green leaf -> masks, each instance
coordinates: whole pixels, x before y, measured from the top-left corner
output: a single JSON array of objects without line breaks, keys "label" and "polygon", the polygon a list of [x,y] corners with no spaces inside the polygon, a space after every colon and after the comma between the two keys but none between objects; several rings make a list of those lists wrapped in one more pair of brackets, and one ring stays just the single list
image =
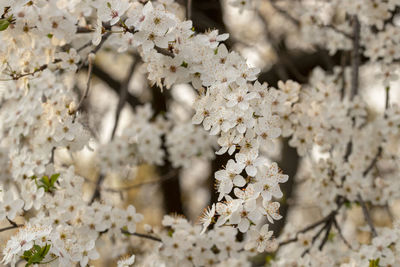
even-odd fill
[{"label": "green leaf", "polygon": [[50,179],[50,184],[53,188],[54,186],[54,185],[60,175],[60,173],[55,173],[57,174],[53,174]]},{"label": "green leaf", "polygon": [[61,174],[58,173],[51,175],[50,179],[47,175],[44,175],[39,181],[39,183],[37,182],[36,177],[34,178],[37,186],[38,188],[42,188],[46,191],[44,192],[50,192],[55,189],[56,189],[55,184],[60,175]]},{"label": "green leaf", "polygon": [[181,65],[182,67],[187,68],[188,67],[188,63],[184,61],[183,61]]},{"label": "green leaf", "polygon": [[173,236],[174,230],[172,229],[171,228],[168,232],[168,236],[171,237]]},{"label": "green leaf", "polygon": [[0,19],[0,31],[3,31],[7,29],[10,24],[10,21],[6,19]]},{"label": "green leaf", "polygon": [[272,264],[272,263],[275,258],[275,254],[267,254],[266,258],[265,256],[265,261],[268,266]]},{"label": "green leaf", "polygon": [[345,201],[344,204],[346,207],[346,208],[350,209],[351,207],[352,206],[350,201]]},{"label": "green leaf", "polygon": [[41,179],[42,183],[46,185],[50,185],[50,181],[48,176],[44,175]]},{"label": "green leaf", "polygon": [[42,247],[38,245],[35,244],[30,250],[25,251],[21,257],[23,259],[27,262],[25,266],[27,267],[33,264],[38,264],[42,263],[42,262],[48,253],[50,249],[51,245],[47,244],[46,244]]},{"label": "green leaf", "polygon": [[369,267],[379,267],[379,264],[380,258],[376,258],[378,259],[370,260],[369,261]]},{"label": "green leaf", "polygon": [[50,249],[51,245],[46,244],[43,248],[42,246],[41,253],[42,257],[43,255],[43,258],[46,256]]}]

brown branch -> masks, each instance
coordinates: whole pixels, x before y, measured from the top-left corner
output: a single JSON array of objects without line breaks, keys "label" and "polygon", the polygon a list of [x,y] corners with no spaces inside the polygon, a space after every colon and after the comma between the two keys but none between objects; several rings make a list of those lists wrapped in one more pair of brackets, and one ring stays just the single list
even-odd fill
[{"label": "brown branch", "polygon": [[105,178],[105,176],[104,174],[100,174],[96,182],[95,190],[94,191],[92,197],[90,201],[90,204],[92,204],[95,200],[100,199],[101,195],[101,186]]},{"label": "brown branch", "polygon": [[330,231],[332,227],[333,221],[335,218],[334,216],[332,219],[327,222],[324,228],[326,230],[323,240],[322,239],[321,243],[319,247],[319,250],[322,250],[327,241],[328,240]]},{"label": "brown branch", "polygon": [[351,101],[358,94],[359,78],[359,71],[360,59],[359,55],[360,43],[360,24],[357,15],[353,15],[353,40],[352,61],[352,83],[350,99]]},{"label": "brown branch", "polygon": [[[119,94],[119,91],[121,87],[121,83],[113,78],[110,74],[105,71],[100,67],[98,65],[94,65],[93,68],[93,74],[100,79],[110,87],[115,93]],[[141,103],[138,98],[137,98],[130,93],[128,91],[126,101],[132,108],[133,110],[137,105],[141,104]]]},{"label": "brown branch", "polygon": [[7,221],[12,225],[4,228],[2,228],[1,227],[0,232],[2,232],[13,229],[18,228],[24,226],[23,224],[18,224],[15,222],[11,220],[7,217],[6,216]]},{"label": "brown branch", "polygon": [[369,226],[372,233],[372,236],[375,237],[377,236],[377,234],[376,230],[374,226],[368,210],[365,203],[360,194],[357,195],[358,199],[358,200],[362,208],[363,213],[365,220]]},{"label": "brown branch", "polygon": [[150,235],[139,233],[130,233],[129,231],[122,229],[121,230],[122,233],[127,235],[131,235],[143,238],[159,242],[163,243],[161,239]]},{"label": "brown branch", "polygon": [[378,150],[375,156],[367,168],[365,169],[363,173],[363,177],[366,177],[368,174],[376,164],[378,160],[379,156],[380,157],[382,153],[382,147],[380,146],[379,145]]},{"label": "brown branch", "polygon": [[125,105],[128,94],[128,90],[130,81],[133,76],[134,71],[139,61],[139,57],[138,56],[134,56],[133,61],[131,65],[127,75],[124,81],[121,83],[119,95],[119,99],[115,115],[115,120],[111,136],[111,140],[113,140],[115,133],[117,129],[121,111],[124,106]]},{"label": "brown branch", "polygon": [[335,217],[333,223],[338,232],[339,235],[345,244],[349,249],[352,249],[352,246],[350,244],[345,238],[338,223],[336,218]]},{"label": "brown branch", "polygon": [[343,35],[349,39],[353,39],[353,36],[350,34],[344,31],[339,29],[335,26],[331,24],[326,24],[328,25],[320,25],[320,27],[327,28],[334,30],[334,31]]},{"label": "brown branch", "polygon": [[87,97],[90,89],[91,80],[93,68],[94,60],[95,55],[91,53],[88,56],[88,74],[86,88],[83,95],[80,100],[77,106],[74,111],[75,115],[76,113],[76,111],[80,110],[82,107],[84,101]]},{"label": "brown branch", "polygon": [[301,22],[290,14],[288,12],[277,5],[276,6],[275,0],[270,0],[270,3],[273,8],[278,12],[289,20],[294,24],[297,26],[300,26],[301,24]]},{"label": "brown branch", "polygon": [[[12,81],[13,80],[17,80],[24,77],[32,75],[32,76],[38,72],[40,72],[48,68],[48,64],[43,64],[45,65],[42,65],[38,68],[34,69],[34,71],[28,73],[20,74],[11,74]],[[55,64],[61,61],[61,59],[56,59],[50,64]]]},{"label": "brown branch", "polygon": [[[171,58],[175,57],[175,54],[167,49],[158,47],[159,46],[154,46],[154,48],[157,52],[166,56],[173,57]],[[134,28],[129,28],[125,23],[121,22],[117,25],[123,28],[125,32],[128,32],[133,34],[137,32]],[[110,34],[112,33],[110,32],[109,32]]]},{"label": "brown branch", "polygon": [[11,225],[13,226],[10,226],[3,228],[0,229],[0,232],[2,232],[13,229],[18,228],[24,226],[22,225],[15,225],[17,226]]},{"label": "brown branch", "polygon": [[[46,69],[47,69],[49,64],[45,64],[35,69],[31,72],[22,74],[11,74],[11,79],[13,80],[17,80],[24,77],[33,75]],[[94,53],[96,53],[101,47],[105,41],[110,35],[112,33],[106,33],[105,35],[104,33],[102,40],[99,45],[94,48],[91,52]],[[77,49],[77,53],[78,52],[87,47],[91,44],[91,41],[90,41],[83,46]],[[56,59],[50,64],[55,64],[61,62],[61,59]],[[78,67],[77,71],[81,69],[83,66],[85,62],[83,60],[80,65]]]},{"label": "brown branch", "polygon": [[18,224],[13,221],[6,216],[6,218],[11,225],[15,227],[18,227]]},{"label": "brown branch", "polygon": [[[294,17],[287,11],[280,7],[275,3],[275,0],[270,0],[270,3],[273,8],[283,16],[289,20],[295,25],[298,27],[302,26],[301,25],[301,21]],[[338,29],[335,25],[329,24],[321,24],[323,25],[318,25],[319,27],[324,28],[328,28],[333,30],[336,32],[341,34],[347,38],[352,39],[353,39],[353,36],[350,34],[342,30]]]},{"label": "brown branch", "polygon": [[87,27],[77,27],[77,29],[76,33],[91,33],[95,30],[94,29]]},{"label": "brown branch", "polygon": [[170,171],[170,172],[163,176],[159,179],[151,180],[152,181],[147,181],[140,183],[128,186],[119,188],[105,188],[102,190],[115,193],[119,193],[122,191],[127,191],[138,188],[144,185],[150,184],[154,184],[158,183],[172,179],[177,178],[177,171],[178,170],[174,169]]},{"label": "brown branch", "polygon": [[186,5],[186,14],[187,20],[191,20],[192,14],[192,0],[187,0]]},{"label": "brown branch", "polygon": [[[344,200],[343,200],[339,202],[337,208],[329,213],[328,215],[312,224],[304,228],[296,233],[295,237],[281,242],[279,243],[279,247],[286,245],[290,243],[298,241],[298,235],[302,233],[305,233],[317,227],[322,224],[327,223],[330,221],[332,221],[338,213],[344,202]],[[320,230],[317,234],[316,236],[318,237],[318,235],[323,231]],[[325,229],[327,227],[325,226],[321,229]]]}]

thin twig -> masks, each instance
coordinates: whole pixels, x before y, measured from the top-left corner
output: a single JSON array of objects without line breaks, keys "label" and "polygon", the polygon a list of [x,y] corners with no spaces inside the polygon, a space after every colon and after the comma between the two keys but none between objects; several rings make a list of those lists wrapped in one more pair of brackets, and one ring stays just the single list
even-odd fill
[{"label": "thin twig", "polygon": [[368,210],[365,203],[360,194],[357,195],[358,199],[358,200],[362,208],[363,214],[365,219],[371,230],[373,238],[377,236],[377,234],[376,230],[374,226]]},{"label": "thin twig", "polygon": [[187,20],[191,20],[192,6],[192,0],[187,0],[186,10],[186,14]]},{"label": "thin twig", "polygon": [[359,56],[360,42],[360,24],[357,15],[353,15],[353,40],[352,61],[352,83],[350,99],[351,101],[358,94],[359,78],[359,68],[360,60]]},{"label": "thin twig", "polygon": [[[158,47],[159,46],[154,46],[154,48],[157,52],[166,56],[168,56],[174,58],[175,56],[175,54],[167,49]],[[124,29],[124,31],[129,32],[133,34],[137,32],[134,28],[129,28],[125,23],[121,22],[118,25]],[[110,31],[109,33],[111,33]]]},{"label": "thin twig", "polygon": [[326,231],[323,239],[319,247],[319,250],[322,250],[324,246],[328,240],[330,231],[331,230],[334,218],[333,216],[333,219],[329,220],[326,225],[325,227]]},{"label": "thin twig", "polygon": [[94,31],[94,29],[86,27],[77,27],[77,32],[75,33],[90,33]]},{"label": "thin twig", "polygon": [[7,217],[6,218],[11,225],[15,227],[18,227],[18,224],[13,221]]},{"label": "thin twig", "polygon": [[343,52],[341,56],[340,62],[341,66],[341,70],[339,75],[341,79],[341,89],[340,93],[341,99],[342,101],[345,95],[346,83],[346,73],[345,71],[346,69],[347,53]]},{"label": "thin twig", "polygon": [[270,3],[273,8],[281,14],[288,19],[294,24],[297,26],[301,26],[299,25],[301,24],[299,20],[295,18],[285,10],[276,5],[275,0],[270,0]]},{"label": "thin twig", "polygon": [[[94,63],[93,70],[93,75],[94,75],[100,79],[109,86],[112,90],[118,94],[119,94],[121,86],[121,83],[117,80],[114,79],[111,75],[101,68],[95,64]],[[128,91],[126,101],[130,104],[133,109],[138,105],[141,104],[141,101],[130,93]]]},{"label": "thin twig", "polygon": [[50,161],[50,163],[54,163],[54,159],[56,147],[54,147],[56,146],[52,147]]},{"label": "thin twig", "polygon": [[[48,64],[44,64],[39,67],[34,69],[32,72],[21,74],[12,74],[11,76],[12,80],[17,80],[24,77],[32,75],[32,76],[38,72],[40,72],[48,68]],[[50,64],[55,64],[61,61],[61,59],[56,59]]]},{"label": "thin twig", "polygon": [[369,165],[364,171],[363,173],[363,177],[366,177],[368,174],[376,164],[378,160],[382,153],[382,147],[380,146],[379,145],[378,150],[375,156]]},{"label": "thin twig", "polygon": [[101,195],[101,186],[105,178],[105,175],[101,174],[100,174],[96,182],[96,184],[94,192],[90,201],[90,204],[92,204],[95,200],[100,199]]},{"label": "thin twig", "polygon": [[124,234],[131,235],[139,237],[144,238],[155,241],[159,242],[163,242],[162,241],[161,239],[150,235],[139,233],[130,233],[129,231],[122,229],[121,228],[121,232]]},{"label": "thin twig", "polygon": [[[306,227],[296,233],[295,237],[279,243],[279,247],[286,245],[290,243],[298,241],[298,236],[299,234],[307,232],[317,227],[322,224],[326,223],[332,220],[337,214],[344,202],[340,202],[339,204],[338,202],[338,207],[330,213],[325,217]],[[325,229],[326,226],[325,225],[322,229],[322,230]],[[318,234],[317,232],[317,238],[320,233]]]},{"label": "thin twig", "polygon": [[[287,11],[280,7],[275,3],[275,0],[270,0],[270,3],[273,8],[283,16],[285,17],[298,27],[301,25],[301,21],[294,17]],[[321,24],[323,25],[318,25],[319,27],[324,28],[328,28],[333,30],[336,32],[341,34],[347,38],[352,39],[353,37],[352,35],[344,31],[339,29],[335,26],[331,24]]]},{"label": "thin twig", "polygon": [[[385,89],[386,94],[385,99],[385,109],[386,111],[389,107],[390,101],[390,88],[388,85]],[[385,114],[385,119],[387,116],[387,114]]]},{"label": "thin twig", "polygon": [[24,226],[23,224],[18,224],[12,220],[7,217],[6,216],[7,221],[12,225],[4,228],[1,228],[0,231],[1,232],[17,228]]},{"label": "thin twig", "polygon": [[128,94],[128,90],[130,81],[133,76],[134,71],[139,61],[139,57],[135,56],[132,63],[127,75],[125,79],[121,84],[119,98],[115,115],[115,120],[111,136],[112,141],[114,137],[117,129],[121,111],[125,104]]},{"label": "thin twig", "polygon": [[87,97],[89,92],[91,81],[92,74],[94,61],[94,54],[90,53],[88,57],[88,75],[86,87],[85,91],[80,101],[75,110],[75,112],[80,110],[82,106],[84,101]]},{"label": "thin twig", "polygon": [[104,188],[104,192],[105,191],[116,193],[120,193],[122,191],[128,191],[132,189],[138,188],[144,185],[151,184],[153,184],[163,182],[171,179],[176,178],[177,171],[175,170],[171,170],[170,172],[158,179],[153,180],[128,186],[119,188]]},{"label": "thin twig", "polygon": [[3,228],[0,229],[0,232],[2,232],[13,229],[18,228],[24,226],[22,225],[15,225],[17,226],[11,225],[13,226],[10,226]]},{"label": "thin twig", "polygon": [[331,24],[326,24],[328,25],[323,25],[319,27],[328,28],[334,30],[334,31],[343,35],[349,39],[353,39],[353,36],[350,34],[344,31],[339,29],[335,26]]},{"label": "thin twig", "polygon": [[345,244],[348,248],[352,249],[352,246],[350,244],[345,238],[338,223],[336,218],[335,217],[333,223],[338,232],[339,235]]}]

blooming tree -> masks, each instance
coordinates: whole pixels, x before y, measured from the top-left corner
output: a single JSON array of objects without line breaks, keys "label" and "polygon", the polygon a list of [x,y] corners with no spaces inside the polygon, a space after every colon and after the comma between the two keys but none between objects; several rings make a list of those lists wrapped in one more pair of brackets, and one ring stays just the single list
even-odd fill
[{"label": "blooming tree", "polygon": [[[213,30],[198,32],[190,19],[192,1],[186,1],[187,14],[183,15],[181,6],[171,0],[144,1],[140,0],[103,0],[81,1],[51,0],[2,0],[0,4],[0,89],[1,110],[0,177],[1,193],[0,220],[7,225],[0,232],[18,229],[4,245],[2,264],[48,264],[56,266],[89,265],[94,259],[113,260],[120,266],[138,265],[143,266],[251,266],[254,256],[264,253],[272,266],[393,266],[400,263],[400,227],[394,215],[390,225],[377,227],[371,215],[371,207],[390,213],[390,207],[400,195],[399,158],[400,107],[389,100],[397,77],[396,63],[400,59],[398,15],[400,0],[227,1],[236,13],[252,12],[260,17],[273,49],[280,50],[274,39],[278,33],[281,42],[309,49],[323,47],[330,55],[341,54],[343,63],[330,71],[315,68],[304,81],[301,76],[296,82],[282,77],[275,87],[258,81],[259,68],[249,66],[244,57],[227,47],[228,34]],[[145,225],[140,232],[138,226],[144,218],[131,203],[124,209],[116,199],[105,196],[104,180],[128,177],[141,165],[165,166],[168,162],[175,169],[191,170],[197,159],[210,160],[216,155],[227,155],[228,160],[214,174],[217,199],[202,215],[199,223],[193,223],[181,216],[164,215],[161,228]],[[134,58],[127,76],[120,84],[115,121],[109,141],[100,142],[90,127],[91,110],[84,106],[88,96],[96,93],[91,86],[97,53],[105,49]],[[194,103],[184,112],[191,113],[191,120],[182,120],[171,110],[158,111],[148,103],[136,104],[128,126],[118,132],[121,111],[130,96],[128,86],[141,61],[150,83],[165,95],[176,85],[188,83],[196,96]],[[322,215],[302,225],[289,215],[282,233],[272,231],[271,226],[283,219],[278,209],[286,200],[280,186],[291,180],[268,155],[282,137],[296,150],[305,167],[296,196],[296,204],[313,203]],[[81,151],[92,151],[96,160],[96,177],[93,194],[87,195],[83,189],[90,180],[77,174],[74,163],[59,159],[66,155],[73,157]],[[362,90],[368,87],[361,78],[373,72],[380,83],[373,89],[385,98],[384,109],[374,113]],[[369,236],[363,242],[342,229],[351,223],[351,213],[358,205],[362,211],[364,227],[359,228]],[[261,11],[267,4],[275,11],[274,20],[286,21],[279,30]],[[83,72],[86,78],[83,93],[75,88]]]}]

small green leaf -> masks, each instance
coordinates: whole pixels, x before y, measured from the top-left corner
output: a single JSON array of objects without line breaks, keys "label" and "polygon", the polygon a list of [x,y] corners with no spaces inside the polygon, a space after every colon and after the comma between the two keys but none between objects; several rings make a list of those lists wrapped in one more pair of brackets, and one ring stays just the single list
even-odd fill
[{"label": "small green leaf", "polygon": [[30,250],[24,252],[23,256],[20,257],[25,260],[27,262],[25,266],[27,267],[34,264],[38,264],[42,263],[42,262],[48,253],[50,249],[51,245],[47,244],[46,244],[42,247],[38,245],[35,244]]},{"label": "small green leaf", "polygon": [[168,236],[171,237],[173,236],[174,230],[172,229],[171,228],[168,232]]},{"label": "small green leaf", "polygon": [[0,31],[3,31],[7,29],[10,24],[10,21],[6,19],[0,19]]},{"label": "small green leaf", "polygon": [[370,260],[369,261],[369,267],[379,267],[379,264],[380,258],[376,258],[378,259]]},{"label": "small green leaf", "polygon": [[55,183],[60,175],[60,173],[55,173],[57,174],[53,174],[50,179],[50,185],[53,186],[54,186]]},{"label": "small green leaf", "polygon": [[188,67],[188,63],[184,61],[183,61],[181,65],[182,67],[187,68]]},{"label": "small green leaf", "polygon": [[41,254],[43,257],[44,258],[46,256],[50,249],[51,245],[46,244],[41,250]]},{"label": "small green leaf", "polygon": [[275,254],[267,254],[266,258],[265,256],[265,261],[268,266],[272,264],[272,262],[275,258]]},{"label": "small green leaf", "polygon": [[44,175],[41,179],[41,180],[44,184],[49,185],[50,184],[50,180],[49,180],[48,176]]}]

